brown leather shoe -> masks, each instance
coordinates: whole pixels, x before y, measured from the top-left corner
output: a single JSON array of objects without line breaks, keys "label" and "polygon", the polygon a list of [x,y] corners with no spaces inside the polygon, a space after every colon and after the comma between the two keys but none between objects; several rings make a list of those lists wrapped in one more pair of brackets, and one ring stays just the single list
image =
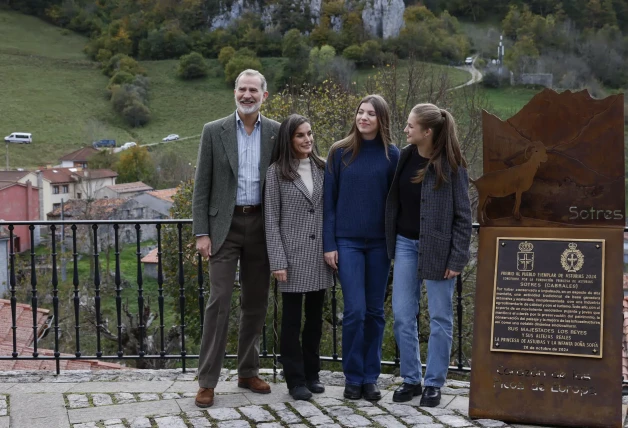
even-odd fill
[{"label": "brown leather shoe", "polygon": [[258,377],[256,375],[255,377],[245,378],[238,378],[238,387],[243,388],[249,389],[253,392],[263,394],[267,394],[271,392],[270,385]]},{"label": "brown leather shoe", "polygon": [[211,407],[214,402],[214,388],[204,388],[200,387],[198,391],[196,396],[195,403],[197,407],[204,408]]}]

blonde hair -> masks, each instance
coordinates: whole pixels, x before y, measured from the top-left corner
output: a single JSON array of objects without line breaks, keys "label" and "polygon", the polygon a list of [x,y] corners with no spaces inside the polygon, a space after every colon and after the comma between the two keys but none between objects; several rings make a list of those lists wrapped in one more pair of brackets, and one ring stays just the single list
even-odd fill
[{"label": "blonde hair", "polygon": [[433,150],[428,163],[423,169],[418,170],[416,175],[412,180],[413,183],[421,183],[428,168],[433,164],[437,178],[435,188],[438,188],[444,182],[449,182],[449,178],[444,169],[444,162],[448,162],[451,172],[456,173],[459,166],[467,168],[467,163],[462,153],[458,139],[455,121],[452,115],[446,110],[429,103],[415,105],[411,111],[415,118],[416,122],[424,128],[431,129],[433,134]]}]

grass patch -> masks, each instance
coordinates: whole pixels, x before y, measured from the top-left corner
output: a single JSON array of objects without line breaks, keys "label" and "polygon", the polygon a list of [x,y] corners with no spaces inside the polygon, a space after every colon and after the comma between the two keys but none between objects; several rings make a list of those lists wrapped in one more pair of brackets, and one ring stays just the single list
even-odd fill
[{"label": "grass patch", "polygon": [[489,111],[503,120],[509,118],[518,112],[526,104],[531,100],[533,96],[540,92],[543,88],[538,88],[518,87],[507,87],[496,89],[484,89],[486,95],[490,103],[491,107]]}]

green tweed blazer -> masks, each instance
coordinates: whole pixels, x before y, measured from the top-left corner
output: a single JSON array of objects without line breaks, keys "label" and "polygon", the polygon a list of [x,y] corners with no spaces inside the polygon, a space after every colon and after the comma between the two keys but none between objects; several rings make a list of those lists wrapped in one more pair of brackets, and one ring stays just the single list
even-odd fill
[{"label": "green tweed blazer", "polygon": [[[225,240],[231,225],[236,199],[238,171],[238,155],[236,115],[234,113],[227,117],[205,124],[202,132],[197,161],[193,199],[193,231],[195,235],[208,234],[212,242],[211,250],[212,254],[218,252]],[[263,189],[267,170],[270,163],[280,124],[261,115],[260,189]]]}]

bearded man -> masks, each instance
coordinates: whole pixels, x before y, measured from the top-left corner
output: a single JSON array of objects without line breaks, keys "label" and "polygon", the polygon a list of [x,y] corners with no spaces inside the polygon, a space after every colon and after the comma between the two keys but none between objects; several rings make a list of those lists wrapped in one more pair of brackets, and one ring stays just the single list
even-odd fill
[{"label": "bearded man", "polygon": [[280,124],[261,115],[259,109],[268,96],[266,79],[259,71],[249,69],[242,72],[235,81],[234,95],[237,110],[229,116],[206,124],[203,129],[197,161],[193,200],[193,230],[196,236],[196,247],[201,256],[209,259],[210,295],[205,314],[198,370],[199,389],[195,402],[198,407],[211,407],[214,402],[214,391],[219,379],[226,347],[229,315],[238,262],[241,291],[241,309],[238,342],[238,386],[259,393],[270,393],[270,386],[258,377],[259,365],[259,341],[267,310],[270,274],[265,238],[262,208],[262,190]]}]

